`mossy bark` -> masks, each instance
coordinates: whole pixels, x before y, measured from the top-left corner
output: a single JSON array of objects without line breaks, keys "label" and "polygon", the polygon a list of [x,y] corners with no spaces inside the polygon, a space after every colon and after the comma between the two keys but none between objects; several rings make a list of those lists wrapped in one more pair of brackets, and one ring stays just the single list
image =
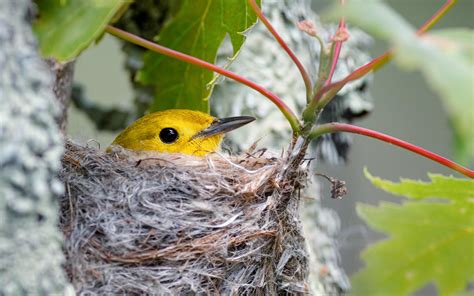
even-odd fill
[{"label": "mossy bark", "polygon": [[28,0],[0,0],[0,169],[0,295],[64,295],[68,286],[62,266],[64,260],[61,248],[62,237],[57,228],[57,197],[62,191],[62,185],[57,178],[63,147],[60,131],[56,122],[59,112],[52,89],[52,76],[47,67],[38,55],[37,44],[31,29],[31,22],[34,16],[33,3]]}]

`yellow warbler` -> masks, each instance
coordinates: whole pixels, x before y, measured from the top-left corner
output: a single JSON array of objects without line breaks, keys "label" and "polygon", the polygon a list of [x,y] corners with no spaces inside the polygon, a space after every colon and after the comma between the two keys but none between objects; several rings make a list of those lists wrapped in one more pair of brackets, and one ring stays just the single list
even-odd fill
[{"label": "yellow warbler", "polygon": [[204,113],[196,111],[176,109],[171,110],[161,111],[146,115],[136,121],[129,126],[117,136],[112,145],[119,145],[124,148],[133,150],[154,151],[169,153],[179,153],[198,156],[203,156],[207,154],[218,150],[224,133],[242,126],[256,119],[249,116],[243,116],[218,119]]}]

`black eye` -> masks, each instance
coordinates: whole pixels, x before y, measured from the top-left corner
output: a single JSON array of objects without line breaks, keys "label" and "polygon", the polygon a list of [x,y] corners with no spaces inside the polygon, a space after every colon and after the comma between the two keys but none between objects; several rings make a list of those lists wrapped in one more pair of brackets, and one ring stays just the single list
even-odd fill
[{"label": "black eye", "polygon": [[162,142],[168,144],[170,144],[174,142],[178,139],[179,136],[177,131],[175,129],[171,128],[165,128],[161,130],[159,136]]}]

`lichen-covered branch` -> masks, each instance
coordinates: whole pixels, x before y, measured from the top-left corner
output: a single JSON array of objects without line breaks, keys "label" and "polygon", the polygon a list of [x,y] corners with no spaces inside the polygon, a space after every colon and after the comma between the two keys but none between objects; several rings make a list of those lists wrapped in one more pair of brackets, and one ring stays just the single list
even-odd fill
[{"label": "lichen-covered branch", "polygon": [[59,62],[52,58],[44,60],[49,66],[54,75],[54,80],[53,91],[58,102],[58,106],[60,107],[60,116],[56,120],[58,124],[63,135],[66,133],[68,108],[70,104],[70,100],[73,81],[73,77],[74,71],[75,60],[63,63]]},{"label": "lichen-covered branch", "polygon": [[30,0],[0,0],[0,171],[0,295],[63,295],[67,286],[67,282],[61,266],[63,259],[61,247],[62,237],[57,228],[57,196],[62,192],[62,186],[57,178],[63,146],[59,129],[56,123],[59,113],[52,89],[52,79],[47,67],[37,54],[36,41],[31,30],[32,4]]}]

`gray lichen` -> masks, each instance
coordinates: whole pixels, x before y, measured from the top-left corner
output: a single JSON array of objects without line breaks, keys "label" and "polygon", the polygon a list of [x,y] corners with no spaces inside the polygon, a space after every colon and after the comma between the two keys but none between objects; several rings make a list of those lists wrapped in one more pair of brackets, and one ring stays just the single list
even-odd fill
[{"label": "gray lichen", "polygon": [[38,56],[36,42],[31,29],[31,1],[23,0],[0,0],[0,167],[0,295],[42,295],[63,294],[67,283],[62,269],[63,257],[61,247],[62,237],[57,228],[57,197],[62,191],[62,186],[57,177],[60,166],[60,160],[63,149],[60,133],[55,120],[59,113],[52,90],[51,75],[43,62]]}]

